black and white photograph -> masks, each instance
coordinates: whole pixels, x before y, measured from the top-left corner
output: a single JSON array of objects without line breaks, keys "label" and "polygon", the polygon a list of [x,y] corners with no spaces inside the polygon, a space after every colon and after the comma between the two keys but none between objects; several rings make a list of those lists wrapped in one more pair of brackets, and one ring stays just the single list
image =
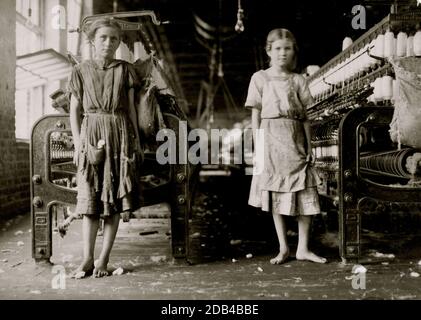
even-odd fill
[{"label": "black and white photograph", "polygon": [[269,312],[264,303],[284,301],[379,300],[421,300],[421,0],[285,0],[1,0],[0,13],[0,300],[143,300],[160,302],[148,305],[153,319],[266,318]]}]

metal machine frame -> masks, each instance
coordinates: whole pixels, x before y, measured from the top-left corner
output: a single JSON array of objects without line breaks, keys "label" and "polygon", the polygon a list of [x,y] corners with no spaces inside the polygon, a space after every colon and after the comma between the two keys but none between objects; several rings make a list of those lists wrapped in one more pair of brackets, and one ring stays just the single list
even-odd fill
[{"label": "metal machine frame", "polygon": [[[48,261],[52,255],[52,210],[55,204],[72,205],[76,204],[76,190],[71,190],[52,183],[49,179],[50,169],[50,148],[49,137],[52,132],[70,132],[70,120],[67,114],[46,115],[34,125],[31,137],[30,153],[31,195],[32,203],[31,210],[33,235],[32,244],[32,256],[37,261]],[[188,224],[191,213],[191,204],[193,189],[191,183],[197,175],[196,170],[188,164],[171,164],[170,169],[170,182],[151,190],[145,190],[145,206],[165,201],[169,202],[171,209],[171,237],[172,253],[175,258],[188,258],[188,240],[189,228]],[[178,141],[187,141],[187,137],[179,137],[178,127],[180,119],[174,115],[163,113],[168,129],[172,129],[177,135],[177,151],[180,147],[182,152],[188,146],[178,143]],[[144,176],[162,169],[155,159],[155,153],[145,157],[144,170],[141,171]]]},{"label": "metal machine frame", "polygon": [[339,188],[339,238],[340,255],[345,262],[362,260],[362,242],[361,231],[363,214],[373,211],[395,210],[404,207],[411,209],[421,210],[421,187],[395,187],[382,184],[372,181],[362,174],[359,163],[360,141],[359,129],[363,126],[370,128],[381,126],[389,126],[393,113],[393,107],[385,107],[375,106],[373,107],[362,107],[352,110],[342,118],[339,128],[339,163],[340,167]]}]

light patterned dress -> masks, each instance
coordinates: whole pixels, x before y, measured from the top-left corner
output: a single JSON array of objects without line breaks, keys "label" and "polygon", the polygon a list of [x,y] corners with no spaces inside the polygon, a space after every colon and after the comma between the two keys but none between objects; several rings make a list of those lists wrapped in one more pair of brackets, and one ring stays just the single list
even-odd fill
[{"label": "light patterned dress", "polygon": [[[78,191],[76,213],[81,214],[108,216],[112,214],[134,209],[133,195],[137,190],[137,164],[139,157],[134,151],[135,136],[129,116],[129,90],[138,83],[132,65],[124,61],[115,60],[105,67],[100,67],[94,60],[87,60],[74,67],[68,87],[70,92],[82,105],[84,113],[80,135],[80,149],[77,176]],[[99,140],[105,141],[103,158],[98,164],[94,160],[97,145]]]},{"label": "light patterned dress", "polygon": [[311,215],[320,213],[319,201],[316,187],[320,180],[315,171],[306,160],[307,143],[303,124],[307,119],[306,106],[312,103],[313,99],[309,91],[305,78],[298,74],[293,73],[283,76],[271,76],[267,70],[261,70],[252,75],[245,106],[249,108],[258,108],[261,112],[261,120],[260,129],[264,130],[256,146],[257,159],[263,159],[256,165],[261,168],[261,172],[253,175],[249,200],[250,205],[261,208],[265,211],[270,211],[285,215]]},{"label": "light patterned dress", "polygon": [[420,57],[394,57],[388,59],[394,69],[396,78],[397,90],[393,97],[395,107],[392,121],[390,125],[390,133],[392,141],[408,146],[416,148],[421,148],[421,109],[420,105],[421,97],[421,61]]}]

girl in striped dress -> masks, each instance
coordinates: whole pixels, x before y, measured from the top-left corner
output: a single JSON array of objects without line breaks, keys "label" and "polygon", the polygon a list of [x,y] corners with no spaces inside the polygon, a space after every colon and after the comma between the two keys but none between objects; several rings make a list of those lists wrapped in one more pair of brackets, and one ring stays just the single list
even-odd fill
[{"label": "girl in striped dress", "polygon": [[[137,82],[133,66],[125,61],[113,59],[121,40],[121,29],[118,23],[110,18],[102,18],[93,22],[87,33],[95,52],[94,59],[84,61],[74,67],[69,84],[69,89],[71,93],[70,118],[75,147],[74,163],[78,166],[77,179],[78,189],[76,213],[83,216],[83,261],[74,274],[77,279],[92,274],[95,278],[108,275],[107,266],[119,223],[121,212],[126,221],[134,207],[133,199],[137,189],[137,165],[142,157],[138,130],[136,110],[134,104],[134,88]],[[94,251],[100,216],[104,218],[103,245],[99,258],[94,261]]]}]

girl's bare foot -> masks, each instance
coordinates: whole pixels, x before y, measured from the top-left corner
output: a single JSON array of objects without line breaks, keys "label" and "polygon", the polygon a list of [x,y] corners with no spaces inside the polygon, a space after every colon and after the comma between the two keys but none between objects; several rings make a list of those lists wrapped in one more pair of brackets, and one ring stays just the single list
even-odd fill
[{"label": "girl's bare foot", "polygon": [[317,263],[326,263],[327,261],[327,259],[316,255],[316,254],[310,251],[306,250],[307,251],[301,250],[297,250],[296,255],[296,259],[299,260],[305,260]]},{"label": "girl's bare foot", "polygon": [[72,278],[77,279],[81,279],[89,276],[92,275],[94,268],[94,263],[93,259],[85,259],[81,264],[70,276]]},{"label": "girl's bare foot", "polygon": [[289,256],[289,249],[283,249],[285,250],[280,250],[279,254],[274,258],[273,257],[270,261],[270,263],[275,265],[276,264],[280,264],[284,263]]},{"label": "girl's bare foot", "polygon": [[103,259],[99,259],[95,261],[95,267],[93,271],[93,277],[95,278],[99,278],[110,275],[109,274],[109,272],[107,270],[108,261],[102,260]]},{"label": "girl's bare foot", "polygon": [[130,220],[131,212],[129,211],[125,211],[121,213],[121,217],[124,223],[125,222],[129,222]]}]

